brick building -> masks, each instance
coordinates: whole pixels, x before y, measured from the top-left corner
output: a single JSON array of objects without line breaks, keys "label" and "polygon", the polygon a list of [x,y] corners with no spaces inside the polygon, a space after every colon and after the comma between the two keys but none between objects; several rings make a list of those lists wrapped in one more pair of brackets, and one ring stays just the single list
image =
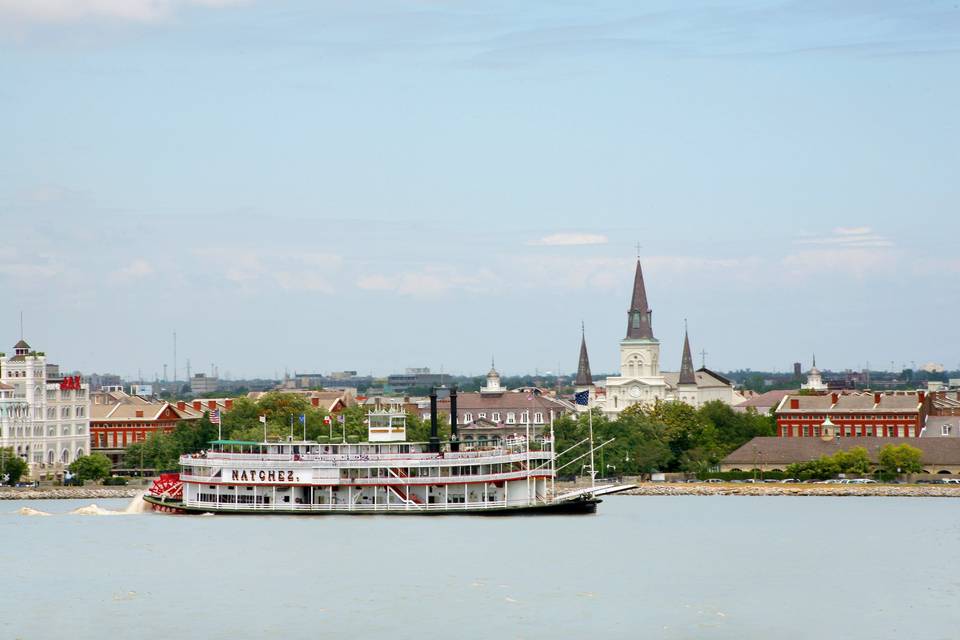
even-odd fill
[{"label": "brick building", "polygon": [[911,438],[920,437],[930,405],[930,399],[924,391],[902,391],[898,392],[835,392],[819,395],[788,394],[782,399],[775,412],[778,437],[821,437],[828,428],[838,437],[888,437]]},{"label": "brick building", "polygon": [[173,431],[177,423],[184,420],[198,420],[203,414],[201,408],[196,409],[186,403],[181,402],[175,406],[167,402],[149,400],[120,391],[91,393],[90,438],[91,452],[104,454],[117,466],[122,460],[124,450],[128,445],[146,440],[153,432],[169,433]]}]

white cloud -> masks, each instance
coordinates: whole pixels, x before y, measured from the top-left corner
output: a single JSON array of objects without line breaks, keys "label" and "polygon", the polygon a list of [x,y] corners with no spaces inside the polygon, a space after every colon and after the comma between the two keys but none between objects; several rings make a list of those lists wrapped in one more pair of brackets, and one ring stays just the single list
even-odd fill
[{"label": "white cloud", "polygon": [[500,278],[490,269],[483,269],[473,274],[465,275],[453,268],[441,266],[430,266],[421,270],[404,272],[393,275],[375,274],[360,277],[356,283],[358,288],[371,291],[387,291],[414,297],[436,297],[455,290],[475,292],[494,290]]},{"label": "white cloud", "polygon": [[806,235],[796,240],[796,244],[832,246],[844,248],[881,248],[895,246],[891,240],[874,232],[871,227],[862,226],[858,227],[838,227],[833,229],[831,234],[825,235]]},{"label": "white cloud", "polygon": [[284,251],[218,247],[194,251],[198,258],[212,265],[214,272],[245,291],[255,291],[277,287],[287,291],[301,291],[333,293],[338,272],[342,264],[342,257],[338,255],[307,251]]},{"label": "white cloud", "polygon": [[16,249],[5,248],[0,250],[0,277],[9,277],[15,284],[28,287],[38,280],[47,280],[62,275],[65,270],[62,264],[51,255],[35,255],[28,257],[19,253]]},{"label": "white cloud", "polygon": [[137,259],[116,271],[111,277],[112,281],[118,283],[129,283],[150,275],[155,271],[152,265],[144,259]]},{"label": "white cloud", "polygon": [[835,276],[852,275],[859,278],[873,272],[887,272],[895,269],[896,260],[889,252],[866,248],[831,248],[806,250],[785,256],[781,261],[784,268],[794,276],[824,275]]},{"label": "white cloud", "polygon": [[558,233],[542,237],[543,238],[531,241],[526,244],[533,246],[573,246],[596,245],[609,243],[607,236],[600,234],[578,233]]},{"label": "white cloud", "polygon": [[221,8],[245,3],[247,0],[0,0],[0,19],[5,16],[9,18],[27,22],[46,23],[64,23],[96,19],[104,19],[120,21],[146,23],[165,19],[178,10],[190,6],[201,6],[213,8]]}]

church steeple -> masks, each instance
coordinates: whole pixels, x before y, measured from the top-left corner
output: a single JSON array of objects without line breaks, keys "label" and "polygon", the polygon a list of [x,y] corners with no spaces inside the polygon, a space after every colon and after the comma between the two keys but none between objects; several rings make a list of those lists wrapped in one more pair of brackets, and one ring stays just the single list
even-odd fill
[{"label": "church steeple", "polygon": [[688,334],[685,322],[685,334],[682,360],[678,383],[681,385],[695,385],[696,381]]},{"label": "church steeple", "polygon": [[638,258],[636,269],[631,305],[628,315],[627,339],[653,339],[652,324],[652,312],[649,308],[645,288],[641,265]]},{"label": "church steeple", "polygon": [[587,349],[585,342],[585,331],[582,324],[582,335],[577,374],[576,379],[574,383],[576,387],[586,387],[593,386],[592,376],[589,361]]}]

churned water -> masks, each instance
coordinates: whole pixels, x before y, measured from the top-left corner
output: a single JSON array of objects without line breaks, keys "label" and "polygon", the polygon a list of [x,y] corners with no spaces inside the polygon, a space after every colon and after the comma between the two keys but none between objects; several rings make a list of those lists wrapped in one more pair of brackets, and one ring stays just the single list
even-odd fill
[{"label": "churned water", "polygon": [[[90,501],[0,502],[0,638],[218,638],[390,638],[723,638],[960,639],[960,500],[907,498],[687,497],[610,497],[595,516],[503,518],[309,517],[205,517],[131,513],[110,517],[70,514]],[[124,512],[128,501],[100,501],[100,510]],[[53,514],[47,517],[21,516],[23,506]]]}]

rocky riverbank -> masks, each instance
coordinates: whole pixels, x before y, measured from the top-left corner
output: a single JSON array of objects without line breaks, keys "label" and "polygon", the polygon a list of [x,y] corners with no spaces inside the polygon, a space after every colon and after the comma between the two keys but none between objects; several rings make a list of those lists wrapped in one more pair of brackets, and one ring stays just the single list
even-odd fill
[{"label": "rocky riverbank", "polygon": [[14,488],[8,487],[0,488],[0,500],[29,500],[52,499],[98,499],[131,498],[142,492],[144,488],[138,487],[113,487],[91,486],[89,487],[51,487],[29,488]]},{"label": "rocky riverbank", "polygon": [[701,483],[679,484],[643,483],[634,489],[620,495],[659,496],[694,495],[699,496],[719,495],[724,496],[845,496],[868,497],[947,497],[960,498],[960,485],[834,485],[810,484],[709,484]]}]

